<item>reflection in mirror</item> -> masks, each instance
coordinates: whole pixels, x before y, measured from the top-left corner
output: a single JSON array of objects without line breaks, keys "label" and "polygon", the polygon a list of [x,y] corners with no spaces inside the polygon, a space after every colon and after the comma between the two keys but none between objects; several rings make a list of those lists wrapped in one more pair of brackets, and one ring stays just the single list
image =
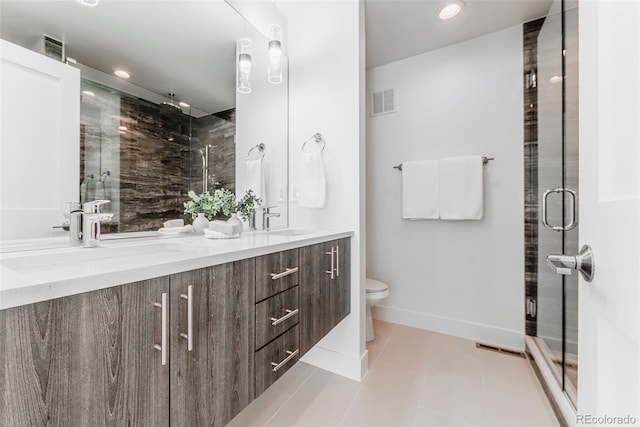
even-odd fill
[{"label": "reflection in mirror", "polygon": [[[74,58],[72,65],[82,70],[79,135],[76,144],[80,145],[80,167],[75,202],[106,198],[112,201],[102,210],[115,214],[111,223],[102,224],[102,233],[116,233],[157,230],[168,219],[184,218],[183,204],[190,189],[198,193],[223,187],[242,195],[247,189],[264,184],[264,203],[277,206],[281,216],[271,224],[287,226],[287,216],[287,55],[282,55],[283,83],[268,84],[268,40],[225,2],[158,2],[151,7],[145,1],[101,2],[96,8],[87,8],[76,2],[4,1],[0,3],[0,37],[11,42],[47,54],[44,35],[61,42],[58,59]],[[253,91],[247,95],[236,92],[236,42],[242,38],[250,38],[253,44],[251,81]],[[247,178],[246,154],[249,147],[265,143],[264,182],[258,185]],[[10,239],[64,235],[61,228],[50,228],[61,223],[66,200],[59,200],[59,222],[48,219],[40,235],[11,235]],[[125,82],[113,76],[113,69],[125,67],[132,77]],[[64,164],[53,167],[51,173],[61,174],[66,168]],[[33,149],[33,156],[38,156],[41,150]],[[3,147],[11,142],[2,138]],[[79,161],[69,157],[65,162]]]}]

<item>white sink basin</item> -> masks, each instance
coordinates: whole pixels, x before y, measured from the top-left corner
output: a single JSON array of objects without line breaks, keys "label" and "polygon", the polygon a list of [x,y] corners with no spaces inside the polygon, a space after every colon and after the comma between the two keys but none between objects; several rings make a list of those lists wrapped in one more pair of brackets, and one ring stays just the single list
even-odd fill
[{"label": "white sink basin", "polygon": [[72,264],[113,262],[125,259],[132,261],[157,258],[172,255],[206,253],[206,248],[200,248],[173,242],[155,242],[133,245],[89,248],[77,247],[34,252],[28,253],[23,252],[15,256],[9,255],[0,260],[0,265],[19,272],[32,272],[60,268],[69,268]]}]

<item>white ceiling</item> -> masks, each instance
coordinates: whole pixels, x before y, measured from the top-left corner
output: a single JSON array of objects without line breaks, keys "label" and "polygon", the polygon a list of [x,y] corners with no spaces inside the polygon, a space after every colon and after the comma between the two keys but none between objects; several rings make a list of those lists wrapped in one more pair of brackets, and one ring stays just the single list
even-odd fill
[{"label": "white ceiling", "polygon": [[244,19],[223,0],[193,1],[141,1],[103,0],[95,7],[84,6],[73,0],[60,1],[2,0],[0,4],[0,37],[32,49],[45,34],[63,41],[66,47],[66,54],[81,63],[109,74],[118,66],[131,72],[130,82],[158,94],[176,93],[176,101],[182,100],[201,110],[212,113],[235,107],[235,48],[236,40],[254,29],[246,25]]},{"label": "white ceiling", "polygon": [[517,25],[546,15],[553,0],[465,0],[466,6],[461,15],[444,22],[436,17],[440,8],[447,0],[365,0],[366,32],[366,56],[367,68],[375,67],[457,43]]}]

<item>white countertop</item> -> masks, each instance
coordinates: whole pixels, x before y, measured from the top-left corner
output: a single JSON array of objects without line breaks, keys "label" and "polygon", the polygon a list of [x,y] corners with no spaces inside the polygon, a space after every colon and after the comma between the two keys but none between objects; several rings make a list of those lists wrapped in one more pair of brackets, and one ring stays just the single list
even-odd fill
[{"label": "white countertop", "polygon": [[304,234],[280,235],[265,233],[244,233],[241,238],[215,240],[193,235],[183,237],[111,240],[103,241],[100,248],[71,247],[0,253],[0,310],[18,306],[120,285],[249,258],[351,236],[354,232],[342,230],[306,230]]}]

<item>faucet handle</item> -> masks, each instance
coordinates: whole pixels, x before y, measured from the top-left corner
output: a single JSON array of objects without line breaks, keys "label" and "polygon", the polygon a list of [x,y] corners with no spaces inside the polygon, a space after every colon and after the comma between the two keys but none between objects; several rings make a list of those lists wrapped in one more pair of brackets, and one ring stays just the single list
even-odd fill
[{"label": "faucet handle", "polygon": [[85,213],[99,213],[99,206],[103,205],[104,204],[110,203],[110,200],[95,200],[93,201],[84,203],[83,205],[83,209]]}]

